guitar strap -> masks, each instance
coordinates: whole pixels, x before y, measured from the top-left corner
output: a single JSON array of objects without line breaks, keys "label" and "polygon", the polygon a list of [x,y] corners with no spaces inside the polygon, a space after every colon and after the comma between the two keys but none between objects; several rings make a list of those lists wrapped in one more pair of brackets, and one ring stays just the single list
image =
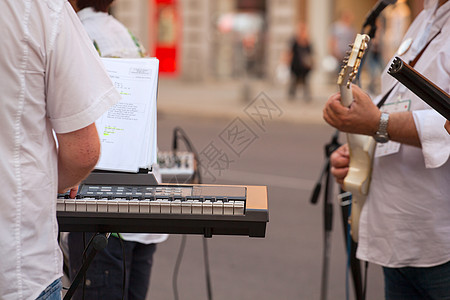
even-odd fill
[{"label": "guitar strap", "polygon": [[[409,62],[409,66],[414,67],[417,62],[420,58],[426,49],[435,37],[436,38],[441,32],[441,30],[439,30],[428,42],[425,46],[417,55],[414,59]],[[391,93],[393,89],[397,86],[399,82],[396,82],[393,87],[389,90],[377,104],[377,107],[380,108],[384,104],[388,97]]]}]

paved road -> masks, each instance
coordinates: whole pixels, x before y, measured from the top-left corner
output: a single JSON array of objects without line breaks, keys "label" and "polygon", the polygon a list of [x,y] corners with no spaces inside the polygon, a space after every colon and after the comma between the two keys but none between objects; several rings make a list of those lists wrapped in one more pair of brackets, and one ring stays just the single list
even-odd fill
[{"label": "paved road", "polygon": [[[203,183],[268,185],[270,218],[265,238],[217,236],[207,240],[212,284],[213,299],[233,300],[320,299],[323,241],[322,197],[318,205],[311,205],[308,200],[323,163],[323,147],[329,140],[333,130],[322,124],[296,124],[281,121],[274,116],[260,127],[241,110],[235,117],[228,116],[224,118],[182,117],[160,112],[158,126],[158,145],[161,150],[170,149],[173,128],[178,125],[185,130],[199,152],[213,145],[228,157],[229,165],[219,174],[212,172],[216,179],[206,177]],[[203,249],[203,238],[199,236],[188,236],[178,278],[179,300],[207,299]],[[168,240],[160,245],[156,253],[148,300],[174,299],[172,286],[173,272],[182,236],[172,234]],[[341,224],[341,216],[335,200],[334,227],[331,236],[328,299],[345,299],[345,257]],[[380,268],[370,264],[369,271],[367,299],[383,299],[383,282]],[[238,143],[230,140],[232,129],[247,125],[252,133]]]}]

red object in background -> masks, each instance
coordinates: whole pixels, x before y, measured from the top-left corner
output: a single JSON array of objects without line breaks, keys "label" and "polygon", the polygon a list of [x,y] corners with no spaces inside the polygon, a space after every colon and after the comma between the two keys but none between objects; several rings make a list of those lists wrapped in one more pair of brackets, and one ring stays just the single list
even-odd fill
[{"label": "red object in background", "polygon": [[159,69],[160,73],[176,74],[178,70],[178,44],[180,39],[179,32],[180,24],[176,0],[154,0],[154,4],[156,15],[154,25],[155,31],[155,57],[159,59]]}]

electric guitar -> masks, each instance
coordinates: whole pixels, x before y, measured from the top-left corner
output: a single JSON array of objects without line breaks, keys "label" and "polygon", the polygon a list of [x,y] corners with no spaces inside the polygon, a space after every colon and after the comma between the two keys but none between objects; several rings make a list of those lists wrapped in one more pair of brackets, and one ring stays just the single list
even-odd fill
[{"label": "electric guitar", "polygon": [[[351,230],[352,239],[356,242],[358,241],[358,234],[360,214],[366,198],[369,188],[372,169],[372,161],[376,143],[372,137],[364,135],[354,134],[347,134],[347,141],[349,149],[350,161],[348,173],[344,180],[343,189],[348,192],[352,192],[352,198],[351,213],[349,219]],[[358,34],[348,56],[344,60],[344,65],[341,70],[337,82],[339,86],[341,97],[341,101],[342,105],[349,107],[353,101],[351,84],[358,72],[362,58],[370,40],[369,36],[364,34]]]}]

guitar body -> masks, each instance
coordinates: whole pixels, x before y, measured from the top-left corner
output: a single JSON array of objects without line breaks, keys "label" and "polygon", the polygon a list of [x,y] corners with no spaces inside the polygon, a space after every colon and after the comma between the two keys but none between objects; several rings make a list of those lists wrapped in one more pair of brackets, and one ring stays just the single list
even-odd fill
[{"label": "guitar body", "polygon": [[365,201],[369,188],[372,169],[372,164],[376,143],[372,137],[363,135],[347,134],[347,140],[349,147],[350,162],[348,174],[344,180],[343,188],[344,190],[352,193],[352,201],[350,219],[351,235],[353,240],[357,243],[359,234],[359,221],[361,210],[365,203]]},{"label": "guitar body", "polygon": [[[352,239],[357,243],[359,234],[359,222],[360,214],[366,198],[370,185],[370,181],[372,169],[372,164],[376,143],[376,141],[370,136],[355,134],[347,134],[347,141],[349,149],[350,162],[348,173],[344,180],[343,189],[348,192],[352,192],[352,199],[351,212],[349,220],[351,228]],[[351,83],[358,70],[360,62],[368,43],[369,39],[367,35],[358,34],[349,57],[339,75],[338,84],[340,89],[342,105],[349,107],[353,101],[353,97],[351,89]]]}]

